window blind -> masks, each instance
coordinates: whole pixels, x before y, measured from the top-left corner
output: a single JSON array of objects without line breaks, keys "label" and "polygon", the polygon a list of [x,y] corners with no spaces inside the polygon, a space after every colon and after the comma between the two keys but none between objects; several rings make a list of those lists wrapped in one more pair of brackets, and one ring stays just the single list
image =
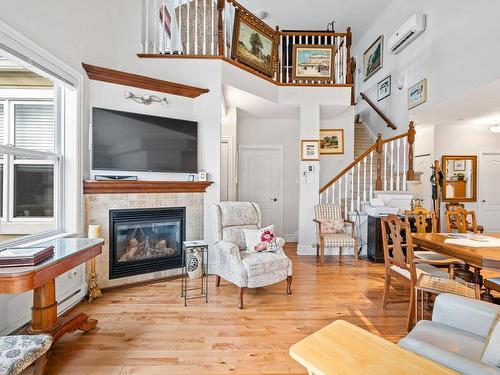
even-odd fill
[{"label": "window blind", "polygon": [[15,104],[14,114],[15,122],[15,146],[22,148],[41,151],[55,152],[55,140],[54,105],[30,104]]},{"label": "window blind", "polygon": [[2,104],[0,104],[0,144],[4,144],[4,135],[5,129],[4,131],[5,126],[4,117],[4,105]]}]

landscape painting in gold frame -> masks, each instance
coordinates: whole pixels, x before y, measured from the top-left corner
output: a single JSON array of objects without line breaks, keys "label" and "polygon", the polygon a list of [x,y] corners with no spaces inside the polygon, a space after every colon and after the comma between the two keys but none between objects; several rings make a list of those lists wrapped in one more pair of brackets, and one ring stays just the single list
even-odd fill
[{"label": "landscape painting in gold frame", "polygon": [[334,155],[335,154],[344,154],[344,133],[343,129],[320,129],[320,154]]},{"label": "landscape painting in gold frame", "polygon": [[274,76],[278,44],[278,39],[276,31],[251,14],[238,9],[236,11],[234,24],[233,41],[231,51],[231,57],[239,62],[252,68],[270,77]]},{"label": "landscape painting in gold frame", "polygon": [[311,45],[293,45],[293,63],[292,76],[293,80],[333,81],[334,81],[334,65],[335,51],[333,46]]}]

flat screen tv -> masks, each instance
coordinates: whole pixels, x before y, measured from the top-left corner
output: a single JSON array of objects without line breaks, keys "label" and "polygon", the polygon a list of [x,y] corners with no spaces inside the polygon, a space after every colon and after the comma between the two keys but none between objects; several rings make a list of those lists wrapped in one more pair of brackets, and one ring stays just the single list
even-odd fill
[{"label": "flat screen tv", "polygon": [[176,172],[192,173],[198,170],[197,161],[198,157],[197,126],[196,122],[119,111],[94,107],[92,115],[92,166],[93,170]]}]

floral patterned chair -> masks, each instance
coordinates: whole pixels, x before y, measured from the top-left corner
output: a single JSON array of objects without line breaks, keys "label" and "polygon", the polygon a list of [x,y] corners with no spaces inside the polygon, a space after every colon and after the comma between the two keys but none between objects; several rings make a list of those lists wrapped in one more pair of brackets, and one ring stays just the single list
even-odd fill
[{"label": "floral patterned chair", "polygon": [[215,262],[216,286],[220,284],[220,277],[238,286],[240,299],[239,308],[243,308],[243,296],[245,288],[256,288],[270,285],[287,280],[287,294],[291,295],[292,269],[292,263],[283,250],[285,241],[281,238],[276,238],[277,246],[277,252],[247,252],[243,229],[261,229],[261,213],[257,204],[249,202],[222,202],[213,206],[212,212],[214,225],[215,251]]},{"label": "floral patterned chair", "polygon": [[20,374],[32,364],[34,364],[34,375],[43,375],[47,361],[47,353],[52,344],[52,338],[50,335],[42,334],[40,335],[26,335],[8,336],[0,337],[0,375],[15,375]]}]

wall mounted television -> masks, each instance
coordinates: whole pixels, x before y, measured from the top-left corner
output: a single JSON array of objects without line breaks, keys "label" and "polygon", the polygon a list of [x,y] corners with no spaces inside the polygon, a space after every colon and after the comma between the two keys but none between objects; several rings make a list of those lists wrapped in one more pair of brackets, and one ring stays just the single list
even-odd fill
[{"label": "wall mounted television", "polygon": [[197,122],[99,108],[94,107],[92,113],[92,170],[127,171],[138,171],[192,173],[198,171],[198,138],[197,134],[198,126]]}]

